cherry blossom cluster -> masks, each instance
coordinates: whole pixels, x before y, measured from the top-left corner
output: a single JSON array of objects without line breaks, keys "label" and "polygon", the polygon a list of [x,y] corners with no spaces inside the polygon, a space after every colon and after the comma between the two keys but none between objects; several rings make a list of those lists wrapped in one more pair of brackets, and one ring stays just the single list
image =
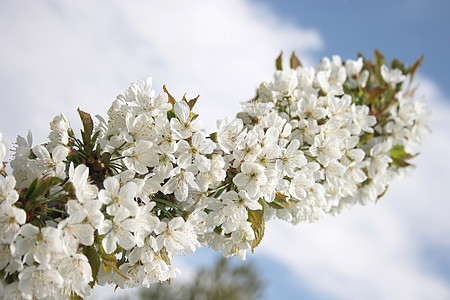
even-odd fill
[{"label": "cherry blossom cluster", "polygon": [[[295,203],[283,209],[271,208],[266,210],[266,215],[273,216],[295,223],[316,220],[328,213],[336,214],[347,210],[356,203],[365,204],[375,202],[386,190],[393,177],[410,165],[405,160],[415,156],[418,147],[430,129],[428,125],[431,115],[423,99],[414,102],[411,92],[400,90],[406,77],[400,69],[389,69],[384,63],[379,70],[379,74],[371,74],[364,66],[363,58],[343,62],[339,56],[333,56],[332,60],[325,58],[313,68],[300,67],[286,70],[277,70],[272,82],[263,82],[257,90],[257,96],[243,105],[244,111],[238,115],[250,131],[265,128],[267,133],[277,127],[280,136],[274,140],[275,146],[260,139],[255,147],[251,147],[257,163],[266,168],[262,172],[266,178],[260,183],[271,185],[270,190]],[[262,190],[257,197],[263,197],[269,203],[274,199],[266,196]],[[233,150],[239,152],[244,143],[240,143]],[[239,163],[244,162],[246,166],[248,161],[236,159]],[[265,164],[260,162],[269,160],[272,164]],[[286,149],[278,148],[290,144]],[[245,189],[249,186],[237,186]]]},{"label": "cherry blossom cluster", "polygon": [[[111,104],[106,118],[98,116],[95,124],[90,115],[79,110],[82,125],[81,138],[76,137],[65,115],[56,116],[50,124],[49,142],[34,146],[31,133],[25,138],[18,136],[9,175],[4,166],[1,170],[0,192],[0,294],[5,299],[63,299],[88,297],[95,285],[114,284],[121,288],[145,286],[175,278],[181,271],[171,264],[172,257],[194,252],[199,247],[209,246],[227,257],[236,256],[243,260],[262,241],[266,220],[278,218],[294,223],[318,220],[328,214],[339,214],[355,204],[373,203],[382,196],[393,177],[412,167],[408,160],[417,154],[417,148],[429,131],[430,112],[423,100],[413,101],[413,89],[403,87],[407,79],[411,81],[421,60],[408,68],[395,59],[389,68],[380,53],[375,52],[375,64],[361,57],[343,62],[339,57],[325,58],[315,67],[303,67],[294,54],[289,68],[283,70],[280,55],[273,80],[260,85],[254,98],[242,104],[243,109],[234,120],[222,119],[217,122],[217,131],[208,135],[193,108],[198,98],[177,100],[165,89],[157,95],[152,89],[151,79],[133,84]],[[7,149],[0,136],[0,160],[4,161]]]}]

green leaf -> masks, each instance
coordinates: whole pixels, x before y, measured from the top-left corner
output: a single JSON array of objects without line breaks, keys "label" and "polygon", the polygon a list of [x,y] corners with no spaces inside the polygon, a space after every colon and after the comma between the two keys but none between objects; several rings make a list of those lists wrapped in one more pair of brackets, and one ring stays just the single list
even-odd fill
[{"label": "green leaf", "polygon": [[393,103],[393,98],[395,101],[395,97],[394,99],[393,97],[395,93],[395,90],[391,89],[387,89],[383,94],[383,96],[381,99],[381,105],[380,109],[383,110],[385,110],[388,106],[389,108],[392,101]]},{"label": "green leaf", "polygon": [[406,155],[406,151],[405,153],[404,146],[402,145],[396,144],[390,151],[391,158],[394,159],[403,159]]},{"label": "green leaf", "polygon": [[102,256],[102,265],[106,274],[110,274],[109,273],[113,268],[116,265],[117,261],[118,260],[113,260],[112,257],[110,257],[108,258],[103,255]]},{"label": "green leaf", "polygon": [[416,155],[412,155],[406,152],[403,145],[396,144],[390,151],[390,155],[392,159],[393,160],[391,164],[396,166],[399,167],[406,167],[411,165],[411,164],[405,161],[412,158]]},{"label": "green leaf", "polygon": [[199,115],[192,112],[189,114],[189,119],[191,120],[195,120]]},{"label": "green leaf", "polygon": [[386,64],[385,61],[385,59],[383,55],[379,50],[375,49],[374,51],[374,55],[375,65],[379,67],[380,67],[384,64]]},{"label": "green leaf", "polygon": [[37,207],[41,204],[42,197],[46,194],[48,193],[51,183],[49,180],[43,180],[35,179],[31,184],[28,190],[24,196],[24,200],[23,198],[21,199],[25,205],[24,207],[25,211],[29,212]]},{"label": "green leaf", "polygon": [[[366,66],[367,70],[370,72],[371,77],[373,77],[379,85],[383,86],[387,84],[386,83],[382,77],[380,67],[375,66],[370,60],[366,62]],[[370,77],[369,80],[368,82],[370,82]]]},{"label": "green leaf", "polygon": [[[108,254],[106,254],[102,246],[102,241],[104,237],[104,236],[99,235],[98,238],[99,256],[101,259],[102,266],[105,271],[107,275],[111,270],[115,268],[117,263],[117,259],[114,253]],[[120,247],[117,248],[120,250]]]},{"label": "green leaf", "polygon": [[176,117],[176,115],[173,109],[168,111],[167,112],[167,119],[169,120]]},{"label": "green leaf", "polygon": [[38,183],[38,179],[36,179],[38,178],[34,179],[30,185],[30,187],[28,189],[26,194],[26,198],[27,200],[31,199],[31,197],[34,193],[37,187]]},{"label": "green leaf", "polygon": [[397,92],[401,91],[402,90],[402,86],[404,82],[400,82],[396,84],[395,89]]},{"label": "green leaf", "polygon": [[168,95],[168,99],[169,103],[171,103],[173,106],[176,102],[176,101],[174,97],[170,94],[166,88],[165,84],[163,87],[164,92]]},{"label": "green leaf", "polygon": [[83,253],[88,259],[92,272],[93,281],[88,284],[92,287],[93,287],[97,281],[100,265],[101,264],[99,255],[94,246],[93,245],[91,246],[85,246],[83,249]]},{"label": "green leaf", "polygon": [[210,138],[213,142],[218,143],[218,133],[216,132],[214,132],[210,134]]},{"label": "green leaf", "polygon": [[34,190],[33,196],[35,199],[39,197],[43,197],[44,195],[48,193],[50,187],[50,183],[46,180],[38,182],[38,184],[35,191]]},{"label": "green leaf", "polygon": [[41,219],[37,218],[33,218],[30,222],[31,224],[36,226],[40,228],[42,228],[46,226],[46,224]]},{"label": "green leaf", "polygon": [[86,145],[89,141],[90,143],[90,138],[92,134],[93,130],[93,125],[94,127],[93,121],[90,115],[90,114],[87,113],[83,111],[78,108],[77,110],[80,116],[81,121],[83,126],[84,132],[83,134],[86,139],[85,141]]},{"label": "green leaf", "polygon": [[273,208],[278,209],[288,209],[296,207],[297,201],[289,200],[287,196],[277,192],[276,195],[275,200],[267,204]]},{"label": "green leaf", "polygon": [[283,52],[281,51],[280,55],[277,57],[276,62],[276,70],[281,70],[279,71],[283,70],[282,63],[282,58]]},{"label": "green leaf", "polygon": [[222,227],[220,226],[216,226],[213,230],[214,232],[220,235],[221,233],[222,235]]},{"label": "green leaf", "polygon": [[255,239],[251,241],[252,254],[254,252],[254,248],[256,248],[260,243],[261,242],[264,235],[265,228],[264,213],[264,202],[265,201],[261,200],[259,201],[263,207],[261,210],[249,210],[248,213],[248,220],[250,223],[255,235]]},{"label": "green leaf", "polygon": [[364,133],[364,134],[360,136],[358,144],[360,146],[366,143],[374,137],[374,132],[370,133]]},{"label": "green leaf", "polygon": [[297,69],[298,67],[302,67],[302,65],[300,61],[295,54],[295,52],[292,52],[292,54],[290,58],[290,65],[292,69]]},{"label": "green leaf", "polygon": [[391,101],[393,94],[394,96],[395,91],[391,89],[387,90],[386,90],[383,95],[386,103],[389,103]]},{"label": "green leaf", "polygon": [[96,131],[92,137],[91,142],[92,142],[92,146],[96,145],[95,144],[95,140],[96,141],[100,133],[100,131]]},{"label": "green leaf", "polygon": [[405,68],[404,64],[401,60],[395,59],[393,60],[392,60],[391,64],[391,68],[394,69],[398,69],[402,71],[402,73],[405,73]]}]

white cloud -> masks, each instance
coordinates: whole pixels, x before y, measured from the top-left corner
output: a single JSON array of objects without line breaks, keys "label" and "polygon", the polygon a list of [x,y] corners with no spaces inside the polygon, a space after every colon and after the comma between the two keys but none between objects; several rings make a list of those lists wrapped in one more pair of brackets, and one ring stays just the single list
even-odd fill
[{"label": "white cloud", "polygon": [[[274,60],[281,49],[288,51],[296,50],[301,58],[310,59],[309,52],[321,46],[321,38],[316,31],[296,28],[275,16],[263,7],[251,5],[246,1],[178,1],[116,1],[110,2],[94,1],[18,1],[5,4],[0,13],[0,37],[2,44],[0,51],[0,79],[3,99],[2,110],[14,112],[0,119],[0,128],[11,141],[17,133],[24,134],[31,127],[41,142],[47,133],[48,124],[55,114],[66,113],[73,125],[78,124],[75,108],[80,107],[88,112],[104,114],[115,96],[135,80],[153,76],[156,90],[161,91],[163,83],[179,98],[186,92],[190,96],[201,95],[197,110],[209,128],[214,129],[216,119],[227,115],[232,116],[239,110],[239,102],[254,96],[254,87],[265,78],[269,78],[274,67]],[[26,120],[13,127],[9,124],[17,123],[18,113]]]}]

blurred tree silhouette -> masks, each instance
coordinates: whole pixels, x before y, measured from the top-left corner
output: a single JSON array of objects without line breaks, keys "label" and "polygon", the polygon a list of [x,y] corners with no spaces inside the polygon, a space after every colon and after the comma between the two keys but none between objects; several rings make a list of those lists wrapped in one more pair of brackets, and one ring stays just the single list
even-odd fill
[{"label": "blurred tree silhouette", "polygon": [[161,300],[228,300],[242,300],[261,299],[264,294],[265,284],[255,266],[250,263],[240,264],[234,265],[230,263],[230,259],[226,259],[222,257],[216,261],[213,266],[203,268],[197,271],[192,281],[184,283],[166,284],[156,284],[149,288],[143,288],[139,295],[139,299],[144,300],[156,299]]}]

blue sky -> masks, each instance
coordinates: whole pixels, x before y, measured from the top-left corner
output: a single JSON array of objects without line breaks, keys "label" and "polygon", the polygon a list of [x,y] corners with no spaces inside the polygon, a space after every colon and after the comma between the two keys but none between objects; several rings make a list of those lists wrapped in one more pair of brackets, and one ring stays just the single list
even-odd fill
[{"label": "blue sky", "polygon": [[[11,143],[17,134],[25,135],[29,127],[33,131],[35,143],[44,142],[48,132],[48,124],[56,114],[65,113],[74,127],[78,127],[76,112],[77,106],[93,114],[104,115],[112,100],[133,81],[153,75],[155,91],[160,92],[164,83],[177,97],[201,95],[196,108],[209,130],[214,130],[215,120],[226,116],[233,117],[239,110],[239,102],[253,97],[256,86],[263,80],[270,80],[274,69],[274,60],[281,50],[289,53],[294,50],[306,65],[313,65],[323,56],[338,54],[344,59],[355,58],[358,50],[370,58],[374,48],[380,49],[388,59],[399,58],[410,64],[424,53],[425,59],[416,80],[420,85],[418,96],[425,95],[434,114],[433,133],[426,141],[415,161],[417,168],[407,179],[394,181],[383,199],[375,206],[355,207],[348,214],[324,219],[316,223],[294,226],[281,222],[268,222],[265,238],[262,243],[248,259],[258,265],[268,284],[268,299],[317,299],[323,299],[450,298],[450,229],[448,185],[450,178],[450,134],[449,77],[447,73],[449,55],[450,1],[280,1],[233,0],[225,1],[66,1],[43,1],[2,1],[0,12],[0,87],[2,111],[0,129],[6,142]],[[196,266],[213,261],[215,254],[209,249],[203,249],[197,253],[178,258],[176,262],[184,273],[179,280],[185,280]],[[99,299],[107,289],[97,289],[94,294]]]},{"label": "blue sky", "polygon": [[338,54],[344,57],[355,57],[359,50],[367,56],[372,55],[373,49],[377,48],[385,54],[387,58],[400,58],[406,63],[412,63],[424,53],[425,60],[421,70],[424,74],[431,76],[442,86],[450,87],[450,79],[448,75],[448,65],[450,38],[450,1],[442,0],[396,0],[366,1],[344,0],[308,1],[284,0],[279,1],[267,0],[253,0],[257,3],[264,3],[280,16],[302,27],[309,27],[318,29],[324,41],[324,48],[317,52],[321,56],[330,56],[334,54]]}]

